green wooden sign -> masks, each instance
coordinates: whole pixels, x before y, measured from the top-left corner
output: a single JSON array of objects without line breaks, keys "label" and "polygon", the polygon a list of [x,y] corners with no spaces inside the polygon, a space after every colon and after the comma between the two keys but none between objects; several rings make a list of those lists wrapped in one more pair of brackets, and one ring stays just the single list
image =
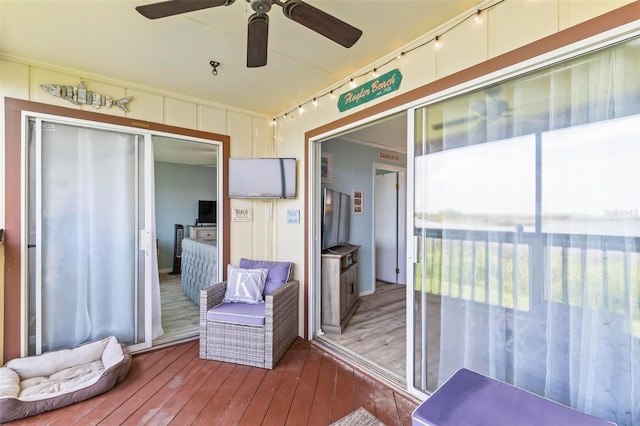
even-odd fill
[{"label": "green wooden sign", "polygon": [[338,107],[341,113],[349,109],[363,104],[379,97],[386,95],[395,91],[399,88],[400,83],[402,79],[402,75],[397,68],[380,76],[373,80],[367,82],[341,95],[338,102]]}]

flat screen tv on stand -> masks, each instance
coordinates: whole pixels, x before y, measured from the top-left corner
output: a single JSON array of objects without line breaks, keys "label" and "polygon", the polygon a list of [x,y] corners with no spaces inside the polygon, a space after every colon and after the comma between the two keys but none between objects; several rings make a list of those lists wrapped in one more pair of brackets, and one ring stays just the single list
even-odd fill
[{"label": "flat screen tv on stand", "polygon": [[217,221],[217,212],[216,201],[202,200],[198,200],[198,212],[197,225],[216,225]]},{"label": "flat screen tv on stand", "polygon": [[323,196],[322,233],[322,250],[331,251],[334,247],[347,244],[349,239],[350,213],[351,204],[349,195],[324,187]]}]

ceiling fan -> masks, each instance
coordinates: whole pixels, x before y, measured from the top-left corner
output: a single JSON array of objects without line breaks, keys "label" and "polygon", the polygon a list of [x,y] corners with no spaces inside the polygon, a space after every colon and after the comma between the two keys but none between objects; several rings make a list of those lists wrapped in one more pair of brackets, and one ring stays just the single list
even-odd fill
[{"label": "ceiling fan", "polygon": [[[267,61],[268,29],[269,18],[267,14],[273,3],[283,8],[284,16],[320,34],[345,47],[349,48],[361,37],[362,31],[339,19],[311,5],[300,0],[246,0],[255,12],[248,18],[247,67],[260,67],[266,65]],[[148,19],[155,19],[213,7],[232,5],[236,0],[169,0],[135,7],[137,11]]]}]

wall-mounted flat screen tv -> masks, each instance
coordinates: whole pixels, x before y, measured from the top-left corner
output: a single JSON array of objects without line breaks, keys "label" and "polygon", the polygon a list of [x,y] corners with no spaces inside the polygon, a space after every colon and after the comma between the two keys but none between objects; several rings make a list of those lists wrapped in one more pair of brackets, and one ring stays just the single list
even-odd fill
[{"label": "wall-mounted flat screen tv", "polygon": [[328,188],[324,188],[323,195],[322,234],[322,250],[329,249],[335,246],[348,243],[349,238],[350,216],[350,212],[351,204],[349,195]]},{"label": "wall-mounted flat screen tv", "polygon": [[263,199],[276,198],[296,198],[296,158],[229,158],[229,198],[259,198]]},{"label": "wall-mounted flat screen tv", "polygon": [[198,200],[198,224],[217,224],[217,210],[216,201],[204,200]]}]

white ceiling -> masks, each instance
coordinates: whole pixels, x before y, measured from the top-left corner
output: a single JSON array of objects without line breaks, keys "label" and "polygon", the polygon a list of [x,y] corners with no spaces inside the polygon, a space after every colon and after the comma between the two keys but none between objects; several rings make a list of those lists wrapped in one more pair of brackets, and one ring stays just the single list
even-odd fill
[{"label": "white ceiling", "polygon": [[406,154],[407,138],[407,116],[406,112],[401,112],[374,122],[332,137],[327,140],[338,140],[385,149]]},{"label": "white ceiling", "polygon": [[[347,49],[285,17],[275,4],[270,12],[268,65],[260,68],[246,68],[246,21],[253,11],[245,1],[238,0],[230,6],[213,8],[155,20],[147,20],[135,10],[135,6],[152,2],[144,0],[0,0],[0,52],[10,57],[77,70],[146,87],[164,90],[272,116],[276,115],[368,66],[384,56],[479,4],[480,0],[417,0],[411,1],[389,0],[308,0],[311,4],[363,30],[363,36],[352,48]],[[211,59],[220,62],[217,76],[212,76]]]},{"label": "white ceiling", "polygon": [[160,136],[153,136],[154,161],[209,167],[216,167],[218,162],[218,150],[216,145]]}]

